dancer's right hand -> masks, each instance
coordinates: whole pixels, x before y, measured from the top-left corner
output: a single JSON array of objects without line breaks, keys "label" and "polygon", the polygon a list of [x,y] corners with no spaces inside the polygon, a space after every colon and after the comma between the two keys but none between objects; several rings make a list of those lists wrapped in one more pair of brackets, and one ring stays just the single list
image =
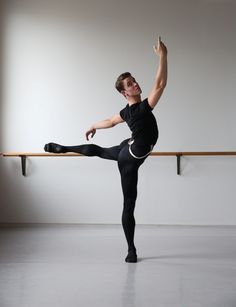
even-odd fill
[{"label": "dancer's right hand", "polygon": [[86,133],[86,137],[87,141],[89,141],[89,137],[91,133],[91,138],[93,138],[94,134],[95,136],[96,130],[95,128],[90,128]]}]

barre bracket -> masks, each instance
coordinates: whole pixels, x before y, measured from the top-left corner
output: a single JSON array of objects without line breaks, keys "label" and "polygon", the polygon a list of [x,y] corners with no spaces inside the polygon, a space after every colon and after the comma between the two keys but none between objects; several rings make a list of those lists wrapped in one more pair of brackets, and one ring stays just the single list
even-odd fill
[{"label": "barre bracket", "polygon": [[21,160],[22,174],[22,175],[26,177],[26,155],[20,155]]},{"label": "barre bracket", "polygon": [[177,159],[177,175],[181,175],[181,170],[180,163],[182,154],[178,154],[176,155]]}]

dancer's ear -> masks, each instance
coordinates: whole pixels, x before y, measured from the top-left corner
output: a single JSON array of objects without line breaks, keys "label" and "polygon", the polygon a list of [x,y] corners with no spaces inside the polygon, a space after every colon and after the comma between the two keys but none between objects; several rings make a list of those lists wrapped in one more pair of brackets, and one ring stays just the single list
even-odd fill
[{"label": "dancer's ear", "polygon": [[121,94],[127,99],[128,96],[125,90],[123,90],[122,89]]}]

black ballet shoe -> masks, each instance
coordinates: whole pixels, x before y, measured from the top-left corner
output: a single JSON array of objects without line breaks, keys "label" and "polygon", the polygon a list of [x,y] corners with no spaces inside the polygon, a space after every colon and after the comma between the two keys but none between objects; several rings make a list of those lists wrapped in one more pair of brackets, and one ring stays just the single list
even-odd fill
[{"label": "black ballet shoe", "polygon": [[136,251],[129,251],[127,257],[125,258],[125,262],[130,263],[136,263],[137,261],[137,256]]},{"label": "black ballet shoe", "polygon": [[66,153],[66,150],[64,146],[54,143],[49,143],[45,145],[44,148],[45,152],[58,153]]}]

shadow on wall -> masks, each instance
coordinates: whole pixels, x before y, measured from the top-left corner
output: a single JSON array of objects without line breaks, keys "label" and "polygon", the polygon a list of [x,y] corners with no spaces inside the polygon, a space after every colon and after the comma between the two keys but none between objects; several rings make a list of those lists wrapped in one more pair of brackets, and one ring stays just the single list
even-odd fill
[{"label": "shadow on wall", "polygon": [[[45,212],[35,204],[35,198],[38,191],[29,179],[23,177],[20,173],[20,162],[19,158],[6,158],[0,157],[0,224],[20,223],[24,223],[41,220]],[[11,25],[12,17],[10,14],[17,13],[17,4],[15,10],[12,9],[12,1],[0,1],[0,68],[1,66],[0,75],[0,152],[4,152],[8,151],[7,138],[8,129],[14,125],[14,120],[7,126],[6,117],[8,109],[9,97],[9,91],[15,91],[14,87],[16,83],[10,85],[12,74],[9,68],[9,59],[11,65],[12,63],[11,53],[6,60],[8,53],[9,44],[8,41],[12,39]],[[18,49],[18,53],[14,53],[14,57],[20,56]],[[13,142],[10,138],[9,142],[14,146]],[[30,161],[27,161],[27,165],[29,166]],[[7,75],[11,77],[6,79]]]},{"label": "shadow on wall", "polygon": [[[5,21],[5,7],[2,1],[0,3],[0,68],[1,66],[0,73],[0,152],[4,152],[4,146],[3,142],[4,138],[3,132],[4,134],[4,126],[3,128],[4,122],[3,120],[4,116],[4,106],[3,108],[4,100],[4,76],[5,72],[4,59],[4,45]],[[4,210],[6,207],[8,202],[7,201],[10,191],[8,190],[10,186],[10,181],[7,174],[4,166],[4,162],[5,162],[3,157],[0,157],[0,204],[1,216],[4,220]]]},{"label": "shadow on wall", "polygon": [[[0,71],[0,152],[4,151],[3,150],[3,143],[2,145],[3,137],[3,90],[3,73],[4,69],[3,50],[3,35],[4,29],[3,31],[4,23],[3,3],[4,2],[0,2],[0,68],[1,66]],[[5,177],[3,174],[3,159],[1,156],[0,161],[0,192],[1,190],[0,199],[0,204],[2,204],[2,197],[3,195],[2,190],[2,186],[4,182],[3,178]]]},{"label": "shadow on wall", "polygon": [[[0,73],[0,152],[2,152],[2,142],[3,134],[2,136],[3,126],[3,111],[2,105],[3,103],[3,69],[4,71],[3,63],[4,65],[3,56],[3,28],[4,24],[3,13],[3,2],[0,2],[0,68],[1,66]],[[1,170],[1,163],[0,165],[0,172]],[[0,178],[1,179],[2,179],[2,175]]]},{"label": "shadow on wall", "polygon": [[[1,212],[0,217],[0,224],[7,223],[11,223],[15,221],[15,219],[20,220],[23,213],[18,206],[17,207],[14,201],[14,195],[18,195],[22,198],[22,192],[19,186],[18,186],[13,182],[11,181],[9,171],[9,165],[12,161],[7,160],[7,158],[0,157],[0,208]],[[0,68],[1,66],[0,73],[0,152],[5,152],[4,139],[4,104],[7,103],[6,98],[5,78],[6,70],[6,64],[4,59],[6,47],[4,44],[5,40],[6,31],[6,27],[7,9],[6,4],[2,0],[0,3]],[[24,203],[25,196],[23,194],[23,198],[19,201]],[[9,212],[14,212],[14,214],[9,214]],[[12,208],[14,205],[14,209]]]},{"label": "shadow on wall", "polygon": [[[3,95],[4,97],[3,90],[4,67],[3,50],[3,45],[4,25],[4,10],[3,3],[1,0],[0,5],[0,68],[1,66],[0,73],[0,152],[4,151],[3,150],[3,115],[4,117],[3,110]],[[4,167],[4,160],[1,156],[0,159],[0,203],[1,213],[3,208],[5,205],[5,195],[6,197],[5,189],[8,185],[7,174],[5,174]]]}]

